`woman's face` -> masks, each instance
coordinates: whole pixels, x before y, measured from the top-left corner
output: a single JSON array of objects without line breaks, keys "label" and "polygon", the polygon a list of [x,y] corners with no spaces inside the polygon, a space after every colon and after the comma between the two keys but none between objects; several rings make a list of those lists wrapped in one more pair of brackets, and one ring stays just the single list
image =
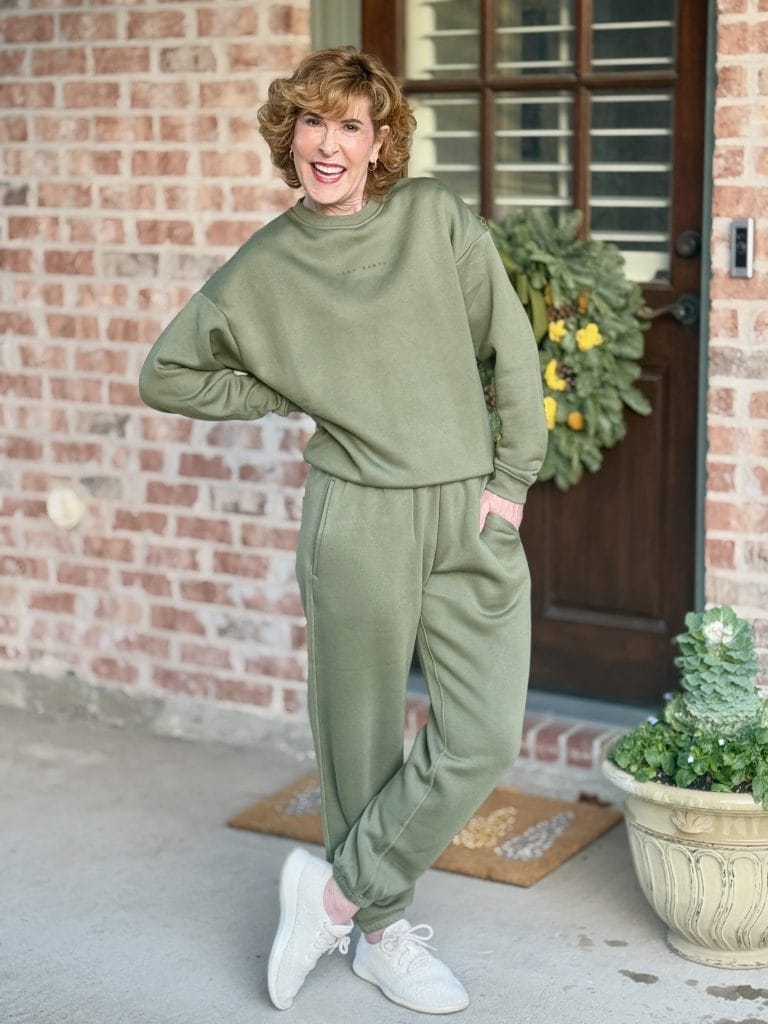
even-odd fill
[{"label": "woman's face", "polygon": [[369,102],[366,98],[352,99],[343,117],[338,120],[306,110],[299,111],[296,121],[292,145],[295,170],[305,192],[304,206],[314,212],[331,215],[349,214],[360,211],[365,204],[365,191],[369,164],[376,160],[385,134],[389,131],[389,126],[382,126],[377,135],[369,113]]}]

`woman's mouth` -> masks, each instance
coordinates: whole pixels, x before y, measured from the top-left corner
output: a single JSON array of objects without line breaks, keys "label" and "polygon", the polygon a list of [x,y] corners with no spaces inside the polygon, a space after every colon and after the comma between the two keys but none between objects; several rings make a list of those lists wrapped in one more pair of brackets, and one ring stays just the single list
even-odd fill
[{"label": "woman's mouth", "polygon": [[318,182],[329,184],[333,184],[339,181],[345,172],[345,167],[334,164],[328,164],[313,162],[311,164],[313,175]]}]

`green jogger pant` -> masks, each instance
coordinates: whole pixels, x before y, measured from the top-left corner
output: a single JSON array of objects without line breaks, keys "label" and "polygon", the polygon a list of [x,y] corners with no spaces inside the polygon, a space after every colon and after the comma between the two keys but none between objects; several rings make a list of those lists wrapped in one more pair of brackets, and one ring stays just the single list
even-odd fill
[{"label": "green jogger pant", "polygon": [[[404,916],[417,878],[429,868],[483,801],[519,751],[530,655],[530,588],[528,568],[517,529],[493,514],[478,533],[478,509],[485,478],[410,489],[379,489],[350,483],[313,468],[307,481],[296,567],[308,626],[309,709],[321,786],[326,853],[343,894],[361,908],[355,920],[365,932],[377,930]],[[405,695],[414,645],[427,683],[432,708],[425,727],[419,732],[407,760],[403,758]]]}]

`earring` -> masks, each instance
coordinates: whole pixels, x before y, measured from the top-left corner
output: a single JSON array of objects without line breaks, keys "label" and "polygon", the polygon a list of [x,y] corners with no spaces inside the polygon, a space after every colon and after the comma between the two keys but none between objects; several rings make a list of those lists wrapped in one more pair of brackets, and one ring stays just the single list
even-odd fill
[{"label": "earring", "polygon": [[373,171],[377,168],[378,164],[378,160],[376,159],[371,163],[370,161],[368,165],[368,170],[372,172]]},{"label": "earring", "polygon": [[291,161],[294,161],[295,160],[293,151],[292,146],[289,150],[289,154]]}]

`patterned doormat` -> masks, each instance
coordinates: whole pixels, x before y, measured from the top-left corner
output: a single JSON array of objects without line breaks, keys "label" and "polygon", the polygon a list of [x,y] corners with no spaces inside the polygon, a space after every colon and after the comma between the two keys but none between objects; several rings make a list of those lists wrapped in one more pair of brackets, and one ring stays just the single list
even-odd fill
[{"label": "patterned doormat", "polygon": [[[571,802],[522,793],[514,787],[498,786],[434,864],[434,868],[525,887],[532,885],[619,822],[623,816],[617,809],[588,802]],[[320,792],[318,776],[310,775],[239,813],[227,822],[232,827],[278,835],[306,843],[323,844],[320,814]]]}]

